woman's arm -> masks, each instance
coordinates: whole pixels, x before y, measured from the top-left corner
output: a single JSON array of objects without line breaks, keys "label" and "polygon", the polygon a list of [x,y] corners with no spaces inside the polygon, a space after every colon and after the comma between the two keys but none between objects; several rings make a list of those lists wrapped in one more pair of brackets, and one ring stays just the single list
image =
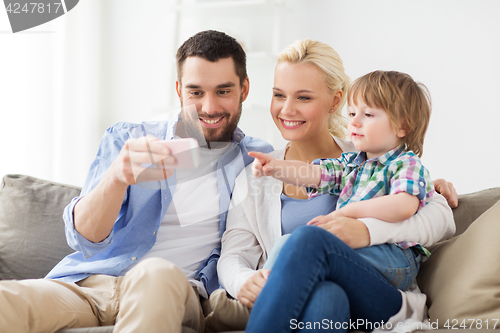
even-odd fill
[{"label": "woman's arm", "polygon": [[[224,233],[222,241],[222,254],[219,260],[217,269],[220,283],[231,296],[239,300],[242,304],[251,309],[267,280],[270,270],[264,269],[258,270],[254,269],[258,264],[263,252],[254,235],[247,230],[230,228]],[[228,226],[229,224],[229,215],[228,217]]]},{"label": "woman's arm", "polygon": [[263,250],[252,228],[250,221],[256,219],[255,213],[256,205],[252,186],[248,186],[247,179],[251,172],[248,165],[237,177],[233,193],[230,207],[232,207],[228,212],[226,228],[222,238],[222,243],[221,256],[218,262],[217,270],[220,283],[232,297],[237,298],[238,293],[242,286],[256,271],[256,269],[263,254]]},{"label": "woman's arm", "polygon": [[[222,254],[218,262],[217,269],[220,283],[233,298],[238,298],[238,293],[245,282],[256,272],[256,268],[263,252],[254,235],[247,230],[232,227],[227,229],[222,238]],[[230,226],[230,221],[228,215],[228,226]]]},{"label": "woman's arm", "polygon": [[335,217],[328,219],[323,219],[318,226],[334,234],[349,246],[354,249],[369,246],[387,243],[394,243],[406,241],[414,241],[426,246],[430,246],[441,240],[452,236],[455,232],[456,228],[452,212],[445,199],[441,195],[437,194],[425,206],[409,219],[402,222],[388,222],[373,218],[354,219],[347,217]]},{"label": "woman's arm", "polygon": [[448,205],[446,199],[437,193],[427,204],[408,220],[397,223],[391,223],[371,218],[364,218],[362,220],[368,229],[370,237],[370,246],[385,243],[395,243],[405,241],[414,241],[419,243],[424,246],[430,246],[445,238],[452,236],[455,232],[456,228],[451,209]]}]

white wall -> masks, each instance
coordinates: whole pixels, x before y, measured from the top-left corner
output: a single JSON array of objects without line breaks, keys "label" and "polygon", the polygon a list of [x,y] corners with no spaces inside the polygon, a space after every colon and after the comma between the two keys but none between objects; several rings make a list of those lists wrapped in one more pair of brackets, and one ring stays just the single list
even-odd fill
[{"label": "white wall", "polygon": [[72,184],[81,185],[94,155],[102,132],[100,128],[102,111],[101,78],[101,49],[100,28],[101,9],[97,0],[83,2],[67,14],[46,24],[20,33],[12,34],[6,12],[0,7],[0,175],[11,173],[19,173]]},{"label": "white wall", "polygon": [[409,1],[386,0],[368,1],[319,1],[311,1],[302,10],[302,20],[289,21],[289,33],[285,35],[284,42],[288,43],[297,38],[312,38],[326,42],[336,49],[344,60],[346,71],[353,79],[376,69],[404,71],[429,87],[433,102],[433,112],[424,147],[423,162],[429,169],[433,178],[445,178],[454,183],[460,194],[500,185],[500,158],[498,154],[500,114],[497,98],[500,87],[500,21],[498,17],[500,10],[500,1],[490,0],[465,1],[449,0],[435,1],[431,0]]},{"label": "white wall", "polygon": [[[434,178],[443,177],[453,182],[460,194],[500,185],[500,173],[495,172],[499,165],[497,129],[500,118],[495,95],[500,89],[500,19],[500,0],[422,0],[418,1],[374,0],[311,0],[257,1],[257,5],[240,7],[200,8],[211,1],[205,0],[183,0],[187,5],[180,11],[174,11],[175,0],[86,0],[81,2],[71,12],[48,25],[43,25],[25,34],[0,33],[0,126],[1,174],[16,172],[81,185],[102,133],[113,122],[147,120],[177,106],[174,90],[174,52],[183,40],[200,30],[209,29],[223,30],[241,40],[249,53],[248,68],[251,84],[251,92],[240,124],[247,134],[263,137],[277,146],[284,144],[268,115],[274,66],[273,53],[297,39],[310,38],[326,42],[336,49],[344,60],[346,70],[352,79],[376,69],[405,71],[430,88],[434,106],[422,159]],[[9,30],[6,14],[0,10],[0,30]],[[48,131],[54,134],[43,140],[39,139]]]}]

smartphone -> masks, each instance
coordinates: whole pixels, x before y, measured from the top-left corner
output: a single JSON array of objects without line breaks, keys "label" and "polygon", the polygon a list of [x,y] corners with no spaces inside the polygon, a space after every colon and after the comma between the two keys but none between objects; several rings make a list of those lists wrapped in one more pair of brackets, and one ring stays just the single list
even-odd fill
[{"label": "smartphone", "polygon": [[193,138],[179,138],[181,139],[166,140],[162,140],[158,142],[166,145],[171,151],[178,162],[174,165],[166,165],[165,163],[165,168],[197,168],[200,164],[200,156],[199,145],[197,140]]}]

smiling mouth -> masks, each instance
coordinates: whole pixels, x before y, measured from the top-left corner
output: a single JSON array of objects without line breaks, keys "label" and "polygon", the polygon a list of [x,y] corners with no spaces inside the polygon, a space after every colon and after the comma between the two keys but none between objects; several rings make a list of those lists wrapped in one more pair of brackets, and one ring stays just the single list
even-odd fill
[{"label": "smiling mouth", "polygon": [[203,119],[201,118],[199,119],[208,124],[214,124],[219,122],[222,118],[214,119]]},{"label": "smiling mouth", "polygon": [[202,122],[208,125],[215,125],[219,123],[224,117],[223,115],[222,117],[216,118],[199,118]]},{"label": "smiling mouth", "polygon": [[305,121],[291,121],[285,120],[280,118],[284,125],[288,127],[293,127],[298,126],[305,123]]}]

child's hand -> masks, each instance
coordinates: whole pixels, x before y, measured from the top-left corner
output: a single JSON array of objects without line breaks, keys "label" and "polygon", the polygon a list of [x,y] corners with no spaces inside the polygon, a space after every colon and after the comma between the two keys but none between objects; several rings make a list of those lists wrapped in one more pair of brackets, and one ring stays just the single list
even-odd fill
[{"label": "child's hand", "polygon": [[263,153],[252,151],[248,153],[248,155],[255,158],[252,167],[252,172],[255,177],[258,178],[262,177],[263,175],[268,176],[272,176],[273,172],[273,165],[274,158],[267,154]]}]

